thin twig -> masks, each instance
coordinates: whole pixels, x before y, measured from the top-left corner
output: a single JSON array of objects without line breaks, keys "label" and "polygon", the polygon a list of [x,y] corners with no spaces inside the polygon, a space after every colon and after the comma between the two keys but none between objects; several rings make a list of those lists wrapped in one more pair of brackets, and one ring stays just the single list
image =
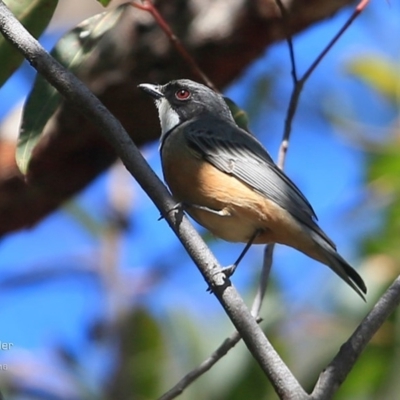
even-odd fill
[{"label": "thin twig", "polygon": [[316,68],[324,57],[338,40],[344,33],[349,27],[352,23],[360,14],[365,9],[369,2],[369,0],[361,0],[354,10],[352,14],[335,36],[331,40],[325,48],[316,59],[305,73],[301,79],[301,81],[305,82]]},{"label": "thin twig", "polygon": [[264,249],[263,264],[261,273],[257,292],[253,302],[251,310],[251,314],[255,317],[259,317],[259,312],[260,312],[265,295],[272,265],[273,261],[273,253],[275,245],[274,242],[270,244],[266,245]]},{"label": "thin twig", "polygon": [[[289,48],[292,68],[292,74],[294,86],[289,103],[285,119],[284,131],[282,143],[279,151],[278,164],[281,168],[283,168],[288,148],[292,125],[295,113],[296,113],[299,100],[301,94],[305,83],[328,52],[354,21],[365,8],[369,2],[369,0],[362,0],[356,7],[352,14],[343,26],[318,56],[300,79],[297,78],[296,68],[292,41],[290,37],[287,40]],[[283,17],[287,18],[287,13],[281,1],[282,0],[275,0],[281,10]]]},{"label": "thin twig", "polygon": [[[167,392],[161,396],[158,400],[172,400],[178,396],[193,382],[202,375],[209,370],[237,344],[242,338],[236,330],[231,336],[224,340],[224,341],[211,355],[198,366],[187,374],[175,385]],[[256,318],[257,322],[261,321],[259,315],[263,301],[272,264],[272,257],[274,244],[269,244],[265,249],[264,263],[257,292],[251,308],[251,314]]]},{"label": "thin twig", "polygon": [[215,91],[218,91],[212,82],[208,77],[201,69],[193,58],[188,52],[179,39],[173,32],[169,25],[161,15],[156,8],[153,3],[149,0],[142,0],[142,5],[135,2],[130,2],[131,6],[144,11],[149,12],[166,35],[170,40],[182,57],[188,64],[195,74],[208,86]]},{"label": "thin twig", "polygon": [[281,0],[276,0],[276,4],[277,4],[282,14],[283,26],[285,30],[286,41],[287,41],[292,69],[291,73],[295,85],[298,81],[297,71],[293,43],[291,34],[290,34],[288,29],[288,25],[286,22],[288,17],[287,12],[287,11]]},{"label": "thin twig", "polygon": [[[236,330],[231,336],[224,340],[224,342],[205,360],[196,368],[191,371],[187,374],[173,387],[167,392],[161,396],[158,400],[171,400],[175,398],[181,394],[187,387],[199,377],[209,370],[223,357],[242,339],[240,335]],[[261,319],[257,319],[257,323],[261,321]]]},{"label": "thin twig", "polygon": [[[400,276],[381,298],[370,313],[362,322],[351,337],[341,348],[338,354],[323,372],[320,377],[310,397],[312,400],[324,400],[331,399],[338,387],[342,384],[353,367],[358,358],[372,337],[388,317],[400,303]],[[350,17],[319,55],[304,74],[301,79],[297,79],[296,67],[292,42],[290,38],[287,39],[289,48],[292,67],[292,74],[294,86],[290,100],[286,117],[283,138],[279,151],[278,162],[278,166],[283,169],[289,143],[292,122],[295,114],[300,96],[305,83],[325,56],[333,46],[365,8],[368,4],[370,0],[361,0]],[[281,0],[276,0],[283,16],[286,16],[286,11]]]},{"label": "thin twig", "polygon": [[[289,145],[289,141],[291,132],[291,126],[297,107],[297,103],[303,85],[300,86],[297,71],[296,62],[292,38],[288,30],[287,24],[288,16],[287,11],[281,0],[275,0],[281,12],[283,21],[283,26],[285,27],[286,41],[288,46],[291,66],[291,72],[293,83],[293,89],[285,119],[284,131],[280,147],[279,147],[277,164],[279,168],[283,170]],[[293,101],[296,97],[297,101]]]},{"label": "thin twig", "polygon": [[236,331],[228,338],[205,360],[197,367],[184,376],[180,381],[169,390],[161,396],[158,400],[171,400],[175,398],[181,394],[189,385],[206,372],[210,369],[223,357],[241,340],[241,337],[237,331]]}]

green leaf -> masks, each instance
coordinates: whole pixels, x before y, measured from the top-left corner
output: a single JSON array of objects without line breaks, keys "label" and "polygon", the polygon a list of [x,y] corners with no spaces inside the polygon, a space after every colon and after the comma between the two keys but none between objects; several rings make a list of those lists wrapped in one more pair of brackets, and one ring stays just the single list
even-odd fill
[{"label": "green leaf", "polygon": [[350,74],[355,76],[392,102],[396,104],[399,102],[400,74],[400,69],[398,65],[377,55],[370,55],[359,57],[349,62],[346,67],[346,71]]},{"label": "green leaf", "polygon": [[229,98],[224,96],[223,98],[228,106],[237,125],[243,129],[249,132],[248,123],[248,118],[246,112],[239,107],[236,103]]},{"label": "green leaf", "polygon": [[400,248],[398,245],[400,226],[400,183],[399,179],[400,173],[400,144],[397,138],[394,138],[383,145],[376,151],[372,153],[368,156],[368,164],[366,177],[369,184],[369,188],[380,201],[382,206],[380,220],[381,218],[382,224],[379,231],[375,230],[364,242],[364,251],[368,254],[382,254],[389,255],[395,259],[400,261]]},{"label": "green leaf", "polygon": [[[57,0],[4,0],[5,3],[17,18],[34,37],[39,37],[46,27],[51,19],[58,2]],[[0,58],[1,62],[0,77],[0,88],[4,83],[15,71],[20,65],[24,58],[12,45],[5,40],[4,36],[0,35]]]},{"label": "green leaf", "polygon": [[103,7],[107,7],[111,2],[111,0],[97,0]]},{"label": "green leaf", "polygon": [[395,139],[380,147],[379,151],[372,153],[369,157],[369,164],[367,174],[368,181],[373,183],[376,190],[378,190],[382,193],[394,193],[400,194],[400,183],[399,179],[400,173],[400,144]]},{"label": "green leaf", "polygon": [[398,363],[396,359],[396,342],[389,332],[385,333],[389,336],[386,339],[378,336],[384,336],[383,330],[388,329],[388,321],[376,335],[372,342],[368,346],[361,356],[359,362],[356,363],[348,379],[346,379],[334,398],[338,400],[355,399],[384,399],[395,398],[386,395],[388,387],[388,383],[392,375],[398,376],[394,371],[397,371]]},{"label": "green leaf", "polygon": [[[117,60],[113,53],[119,50],[111,48],[107,39],[108,33],[117,23],[123,12],[125,6],[121,6],[113,10],[96,15],[82,22],[75,28],[63,36],[50,54],[65,67],[81,76],[85,76],[91,65],[98,63],[94,73],[99,74],[104,69],[111,69],[109,63]],[[28,172],[30,160],[35,147],[43,135],[46,124],[56,111],[62,100],[61,96],[45,79],[38,75],[24,108],[16,154],[16,160],[19,168],[24,175]]]},{"label": "green leaf", "polygon": [[134,311],[123,320],[123,325],[120,326],[119,355],[119,360],[117,374],[111,379],[112,387],[110,398],[119,399],[155,399],[160,395],[163,378],[164,367],[167,354],[166,344],[161,325],[145,309],[139,309]]}]

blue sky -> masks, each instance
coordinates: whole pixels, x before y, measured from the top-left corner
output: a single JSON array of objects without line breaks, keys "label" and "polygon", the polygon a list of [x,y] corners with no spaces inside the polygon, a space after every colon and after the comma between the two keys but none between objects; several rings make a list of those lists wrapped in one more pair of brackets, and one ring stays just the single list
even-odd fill
[{"label": "blue sky", "polygon": [[[342,112],[362,123],[386,127],[394,117],[395,110],[391,110],[367,88],[344,73],[343,63],[366,52],[379,53],[399,62],[399,36],[399,5],[374,2],[338,42],[311,77],[302,95],[294,124],[285,170],[307,196],[317,213],[321,226],[336,243],[341,254],[356,267],[359,261],[357,246],[363,235],[377,223],[377,219],[361,220],[351,214],[364,200],[363,182],[365,157],[361,151],[324,120],[323,114],[327,107],[335,107],[334,112]],[[92,272],[101,254],[102,238],[88,232],[70,212],[60,209],[31,229],[9,235],[0,241],[0,318],[2,325],[0,341],[14,343],[15,348],[33,350],[46,353],[48,346],[63,342],[78,351],[86,342],[85,330],[103,311],[105,304],[102,285]],[[130,184],[134,191],[134,203],[129,217],[132,227],[120,239],[119,267],[129,282],[146,278],[149,271],[165,273],[168,278],[155,286],[156,290],[133,298],[147,305],[158,315],[162,316],[164,308],[178,303],[199,313],[212,309],[220,311],[216,300],[205,292],[206,286],[200,275],[165,222],[157,221],[159,213],[132,178]],[[269,48],[225,93],[244,108],[249,104],[256,84],[265,76],[275,76],[271,91],[260,106],[260,112],[251,122],[251,128],[269,150],[275,160],[282,133],[284,117],[291,84],[287,45],[283,43]],[[278,246],[272,276],[279,284],[283,299],[289,303],[313,302],[315,287],[333,294],[335,285],[342,285],[337,277],[325,267],[292,250]],[[298,71],[304,71],[349,15],[348,10],[298,36],[294,40]],[[96,222],[105,223],[109,207],[109,183],[113,176],[105,172],[75,199]],[[33,75],[32,69],[26,65],[0,90],[0,118],[4,117],[13,105],[25,96]],[[232,280],[244,292],[260,268],[263,247],[256,245],[246,257]],[[59,270],[60,279],[43,280],[34,285],[6,286],[15,275],[43,270]],[[222,264],[230,264],[242,250],[242,245],[214,241],[212,247]],[[157,173],[161,175],[157,143],[145,148],[145,154]],[[44,38],[47,47],[55,38]]]}]

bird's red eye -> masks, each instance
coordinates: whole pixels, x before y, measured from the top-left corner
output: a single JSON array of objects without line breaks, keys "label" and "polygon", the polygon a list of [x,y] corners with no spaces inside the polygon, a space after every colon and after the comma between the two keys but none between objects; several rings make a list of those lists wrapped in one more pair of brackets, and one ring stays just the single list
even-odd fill
[{"label": "bird's red eye", "polygon": [[190,91],[186,89],[179,89],[175,94],[176,98],[179,100],[187,100],[190,96]]}]

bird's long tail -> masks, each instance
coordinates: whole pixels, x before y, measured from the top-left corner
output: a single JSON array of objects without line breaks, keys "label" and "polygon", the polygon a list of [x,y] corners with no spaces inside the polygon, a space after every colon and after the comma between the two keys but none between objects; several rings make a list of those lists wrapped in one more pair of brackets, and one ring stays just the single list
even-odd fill
[{"label": "bird's long tail", "polygon": [[365,301],[365,294],[367,293],[367,289],[365,284],[363,280],[356,270],[351,267],[336,251],[335,248],[316,232],[313,232],[312,236],[313,236],[314,241],[319,247],[320,258],[319,260],[328,266],[351,287],[355,290],[360,297]]}]

